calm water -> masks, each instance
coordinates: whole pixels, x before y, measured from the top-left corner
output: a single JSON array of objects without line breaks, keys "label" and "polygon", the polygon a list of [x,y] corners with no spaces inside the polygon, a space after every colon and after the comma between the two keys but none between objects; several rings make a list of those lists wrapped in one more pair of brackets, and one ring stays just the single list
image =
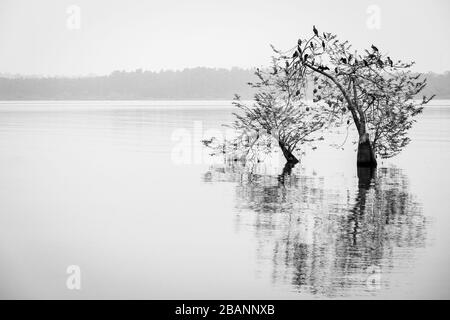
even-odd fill
[{"label": "calm water", "polygon": [[[289,174],[283,174],[283,164],[275,158],[251,169],[231,163],[208,163],[212,159],[197,146],[202,136],[223,131],[221,124],[232,120],[231,109],[227,102],[50,102],[0,102],[0,298],[147,298],[151,299],[208,298],[450,298],[450,197],[447,166],[450,161],[450,101],[436,101],[421,115],[411,133],[412,142],[397,158],[381,163],[376,172],[356,172],[354,146],[348,140],[343,150],[324,145],[302,157],[302,163]],[[81,269],[82,290],[68,290],[66,268],[77,264]],[[342,135],[334,135],[336,141],[342,141]]]}]

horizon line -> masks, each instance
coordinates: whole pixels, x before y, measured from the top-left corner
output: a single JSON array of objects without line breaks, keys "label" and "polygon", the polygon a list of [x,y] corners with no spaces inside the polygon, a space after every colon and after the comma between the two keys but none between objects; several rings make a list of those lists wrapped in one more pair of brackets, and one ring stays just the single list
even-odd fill
[{"label": "horizon line", "polygon": [[[189,67],[169,69],[162,68],[157,70],[155,69],[148,69],[140,68],[125,70],[116,69],[108,73],[98,74],[100,73],[78,74],[26,74],[20,73],[0,72],[0,78],[13,79],[35,79],[56,78],[77,79],[99,77],[106,77],[110,76],[114,73],[129,73],[148,72],[153,73],[176,72],[182,72],[197,69],[207,69],[217,71],[222,70],[231,71],[236,70],[246,71],[250,71],[254,70],[258,68],[257,66],[249,67],[231,66],[233,67],[222,67],[200,66],[194,67]],[[435,71],[431,70],[425,71],[412,71],[414,73],[429,74],[444,75],[450,72],[450,70]]]}]

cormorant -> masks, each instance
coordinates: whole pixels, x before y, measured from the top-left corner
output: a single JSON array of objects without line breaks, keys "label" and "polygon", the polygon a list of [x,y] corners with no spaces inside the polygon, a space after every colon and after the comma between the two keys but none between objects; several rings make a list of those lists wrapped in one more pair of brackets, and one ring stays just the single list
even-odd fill
[{"label": "cormorant", "polygon": [[387,57],[388,63],[389,63],[392,68],[393,66],[393,62],[389,56]]},{"label": "cormorant", "polygon": [[376,52],[378,52],[379,51],[377,47],[375,47],[372,43],[371,48]]},{"label": "cormorant", "polygon": [[316,36],[318,36],[318,31],[314,25],[313,27],[313,31]]}]

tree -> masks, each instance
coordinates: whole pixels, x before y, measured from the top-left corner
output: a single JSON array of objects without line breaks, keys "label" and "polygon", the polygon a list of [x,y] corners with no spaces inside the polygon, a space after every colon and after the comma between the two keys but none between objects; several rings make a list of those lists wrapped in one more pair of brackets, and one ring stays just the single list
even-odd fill
[{"label": "tree", "polygon": [[426,87],[426,79],[420,79],[422,74],[413,74],[411,70],[414,62],[393,61],[390,57],[380,52],[378,48],[373,45],[361,54],[353,50],[347,41],[339,41],[336,36],[330,33],[321,33],[313,26],[313,35],[308,39],[299,39],[297,45],[286,53],[280,53],[281,57],[285,59],[289,67],[288,73],[293,77],[302,78],[313,77],[314,87],[314,101],[325,101],[329,107],[327,112],[334,112],[336,116],[349,117],[354,124],[359,135],[357,161],[357,165],[375,167],[377,164],[376,155],[386,158],[393,156],[408,144],[409,140],[406,136],[414,121],[414,117],[422,111],[423,105],[429,102],[432,98],[423,97],[421,101],[414,100],[418,93]]},{"label": "tree", "polygon": [[316,107],[305,105],[301,88],[305,83],[304,79],[292,76],[289,72],[289,66],[279,62],[284,62],[284,58],[274,57],[272,66],[270,70],[256,69],[257,82],[248,84],[257,90],[252,103],[244,103],[237,94],[233,103],[239,111],[234,113],[235,120],[230,127],[236,132],[236,136],[232,139],[219,144],[211,144],[214,139],[202,141],[207,145],[223,153],[233,153],[236,159],[258,158],[261,153],[268,153],[272,151],[272,143],[275,142],[280,148],[288,164],[292,166],[300,161],[295,155],[305,143],[311,143],[317,140],[324,139],[320,135],[320,130],[324,128],[327,122],[324,113]]}]

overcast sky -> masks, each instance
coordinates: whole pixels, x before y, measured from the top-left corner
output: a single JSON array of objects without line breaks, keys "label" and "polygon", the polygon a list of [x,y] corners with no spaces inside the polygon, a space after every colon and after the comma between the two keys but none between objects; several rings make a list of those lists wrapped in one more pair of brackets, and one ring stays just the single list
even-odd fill
[{"label": "overcast sky", "polygon": [[[450,0],[392,0],[388,1],[342,0],[224,0],[220,1],[210,0],[70,0],[0,0],[0,73],[44,75],[70,75],[107,74],[114,70],[133,70],[139,68],[150,70],[175,69],[200,66],[217,67],[249,67],[265,65],[270,61],[270,43],[280,48],[291,48],[300,35],[310,35],[313,23],[321,31],[333,32],[352,42],[356,48],[367,47],[372,43],[386,50],[392,57],[416,60],[416,70],[442,72],[450,69],[449,13]],[[71,4],[81,8],[79,26],[74,11],[66,12]]]}]

